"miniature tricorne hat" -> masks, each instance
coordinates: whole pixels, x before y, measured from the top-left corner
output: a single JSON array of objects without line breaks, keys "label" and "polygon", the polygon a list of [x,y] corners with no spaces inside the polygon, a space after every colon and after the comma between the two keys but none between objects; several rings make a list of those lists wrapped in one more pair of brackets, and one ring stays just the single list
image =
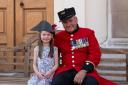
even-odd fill
[{"label": "miniature tricorne hat", "polygon": [[53,33],[53,31],[52,27],[50,23],[44,20],[42,21],[31,29],[33,31],[39,31],[37,32],[46,31],[52,33]]}]

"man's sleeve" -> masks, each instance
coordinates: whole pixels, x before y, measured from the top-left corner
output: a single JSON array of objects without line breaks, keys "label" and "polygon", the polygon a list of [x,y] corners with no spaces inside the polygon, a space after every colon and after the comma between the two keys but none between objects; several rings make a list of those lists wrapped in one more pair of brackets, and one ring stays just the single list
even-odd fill
[{"label": "man's sleeve", "polygon": [[101,54],[99,45],[97,40],[94,34],[94,31],[91,31],[89,35],[88,40],[89,45],[88,48],[88,58],[85,62],[82,68],[83,69],[87,71],[87,72],[91,72],[96,68],[99,63],[101,58]]}]

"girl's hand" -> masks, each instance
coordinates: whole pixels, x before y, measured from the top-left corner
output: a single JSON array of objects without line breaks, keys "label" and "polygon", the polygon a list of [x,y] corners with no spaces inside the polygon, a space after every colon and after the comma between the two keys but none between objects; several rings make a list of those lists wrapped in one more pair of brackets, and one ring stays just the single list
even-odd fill
[{"label": "girl's hand", "polygon": [[49,71],[45,74],[46,79],[47,78],[48,78],[52,76],[53,72]]},{"label": "girl's hand", "polygon": [[45,75],[47,74],[45,72],[41,72],[41,75],[46,79]]},{"label": "girl's hand", "polygon": [[45,78],[43,74],[42,76],[42,73],[38,72],[35,73],[39,79],[44,79]]}]

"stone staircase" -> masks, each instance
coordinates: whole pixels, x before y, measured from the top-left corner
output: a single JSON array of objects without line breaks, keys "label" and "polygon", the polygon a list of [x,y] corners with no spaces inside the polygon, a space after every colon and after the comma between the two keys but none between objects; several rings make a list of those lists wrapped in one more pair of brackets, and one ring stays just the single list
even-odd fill
[{"label": "stone staircase", "polygon": [[97,69],[97,70],[101,75],[103,77],[109,79],[107,80],[112,80],[114,82],[118,83],[118,85],[128,85],[128,57],[127,55],[128,51],[123,49],[124,50],[120,49],[102,49],[102,54],[101,61]]}]

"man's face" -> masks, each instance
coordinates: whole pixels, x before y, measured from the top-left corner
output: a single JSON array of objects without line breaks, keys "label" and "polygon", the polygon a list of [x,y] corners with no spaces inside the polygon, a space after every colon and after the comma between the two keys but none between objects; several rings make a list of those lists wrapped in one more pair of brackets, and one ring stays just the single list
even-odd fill
[{"label": "man's face", "polygon": [[64,27],[67,32],[72,33],[76,28],[77,30],[77,22],[78,24],[77,17],[75,16],[72,17],[66,20],[63,20],[62,23]]}]

